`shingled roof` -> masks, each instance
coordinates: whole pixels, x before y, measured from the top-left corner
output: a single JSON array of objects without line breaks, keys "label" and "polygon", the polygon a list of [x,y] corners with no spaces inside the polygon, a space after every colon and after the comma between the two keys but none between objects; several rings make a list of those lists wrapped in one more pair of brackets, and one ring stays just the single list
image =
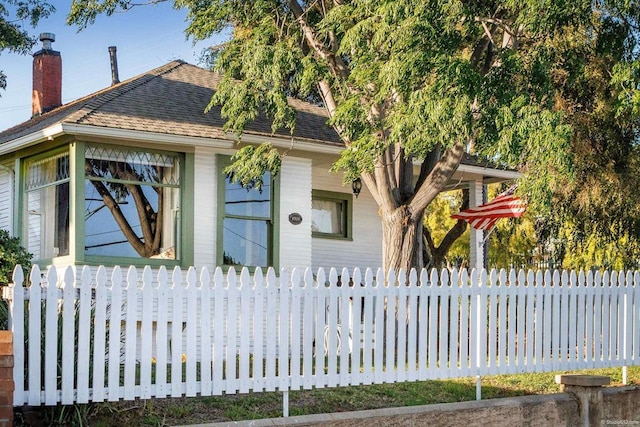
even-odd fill
[{"label": "shingled roof", "polygon": [[[215,107],[205,114],[204,110],[220,80],[219,76],[212,72],[181,61],[173,61],[165,65],[62,106],[4,131],[0,133],[0,144],[10,141],[60,123],[82,125],[138,131],[146,131],[181,136],[211,138],[224,138],[223,126],[225,121],[221,116],[219,107]],[[293,137],[300,140],[340,146],[341,142],[334,130],[327,126],[327,113],[323,108],[290,98],[290,104],[297,110],[297,120]],[[272,136],[271,121],[261,115],[244,132],[248,134]],[[274,134],[291,138],[289,129],[280,129]]]}]

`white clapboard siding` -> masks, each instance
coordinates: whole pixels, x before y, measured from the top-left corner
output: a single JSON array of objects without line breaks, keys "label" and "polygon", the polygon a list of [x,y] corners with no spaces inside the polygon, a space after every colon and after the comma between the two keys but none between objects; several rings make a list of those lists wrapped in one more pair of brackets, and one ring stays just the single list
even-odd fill
[{"label": "white clapboard siding", "polygon": [[[197,147],[194,156],[195,169],[194,176],[194,194],[197,200],[194,207],[193,226],[196,231],[193,238],[194,265],[202,267],[214,268],[216,259],[217,225],[217,198],[216,191],[218,183],[217,158],[215,149],[206,147]],[[183,221],[188,219],[183,217]]]},{"label": "white clapboard siding", "polygon": [[43,273],[35,265],[26,281],[20,268],[15,269],[14,282],[3,291],[10,304],[10,326],[14,334],[14,405],[34,405],[175,396],[209,395],[316,388],[504,374],[640,365],[640,272],[470,271],[391,272],[338,269],[275,271],[241,272],[203,269],[128,268],[52,267]]},{"label": "white clapboard siding", "polygon": [[13,173],[9,171],[2,165],[0,165],[0,229],[8,230],[11,234],[13,230],[13,218],[12,214],[13,208]]},{"label": "white clapboard siding", "polygon": [[[279,265],[283,268],[290,270],[311,265],[312,252],[311,229],[311,160],[286,156],[283,160],[280,172],[280,212],[278,221],[279,225]],[[293,224],[288,220],[291,213],[299,213],[303,221],[299,224]]]}]

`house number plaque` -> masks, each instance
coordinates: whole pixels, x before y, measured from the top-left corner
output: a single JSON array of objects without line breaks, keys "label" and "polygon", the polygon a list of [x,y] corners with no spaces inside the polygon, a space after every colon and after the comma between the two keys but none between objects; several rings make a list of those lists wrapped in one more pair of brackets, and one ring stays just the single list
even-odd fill
[{"label": "house number plaque", "polygon": [[290,223],[294,225],[298,225],[301,224],[302,220],[302,216],[298,213],[291,213],[288,218]]}]

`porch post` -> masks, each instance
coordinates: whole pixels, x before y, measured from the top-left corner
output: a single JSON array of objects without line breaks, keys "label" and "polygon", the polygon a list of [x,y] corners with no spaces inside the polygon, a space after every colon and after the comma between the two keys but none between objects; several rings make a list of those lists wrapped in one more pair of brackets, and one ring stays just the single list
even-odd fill
[{"label": "porch post", "polygon": [[[481,269],[485,267],[484,262],[484,234],[483,230],[479,230],[474,228],[470,228],[470,263],[469,268]],[[469,207],[472,208],[479,206],[483,203],[483,182],[481,176],[469,182]]]}]

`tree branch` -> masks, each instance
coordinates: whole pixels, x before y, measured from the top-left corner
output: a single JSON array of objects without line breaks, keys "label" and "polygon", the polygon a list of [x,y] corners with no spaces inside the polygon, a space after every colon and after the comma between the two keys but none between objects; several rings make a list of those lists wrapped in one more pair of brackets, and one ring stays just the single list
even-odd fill
[{"label": "tree branch", "polygon": [[293,14],[301,29],[309,47],[320,57],[326,61],[329,67],[335,75],[345,80],[349,75],[348,69],[340,57],[335,54],[332,50],[327,48],[316,36],[315,32],[311,26],[309,25],[304,16],[304,11],[297,0],[286,0]]},{"label": "tree branch", "polygon": [[449,179],[457,169],[464,153],[464,143],[458,142],[453,147],[449,148],[435,165],[420,187],[416,189],[416,192],[409,204],[412,215],[420,215],[428,205],[444,188]]},{"label": "tree branch", "polygon": [[[145,256],[146,249],[144,244],[133,230],[114,199],[110,192],[101,181],[89,180],[102,198],[103,202],[112,214],[114,219],[118,225],[126,239],[140,256]],[[89,171],[91,176],[95,176],[95,174],[91,173],[92,168],[88,162],[85,162],[85,170]]]}]

